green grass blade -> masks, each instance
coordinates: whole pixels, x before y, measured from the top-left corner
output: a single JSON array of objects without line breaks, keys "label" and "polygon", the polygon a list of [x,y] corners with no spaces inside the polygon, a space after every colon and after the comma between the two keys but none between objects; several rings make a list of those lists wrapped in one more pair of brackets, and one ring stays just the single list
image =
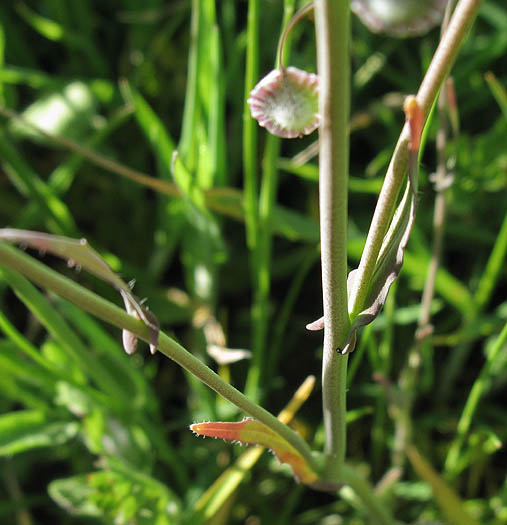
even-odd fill
[{"label": "green grass blade", "polygon": [[485,78],[492,93],[499,106],[500,107],[505,118],[507,119],[507,92],[503,86],[492,72],[485,73]]},{"label": "green grass blade", "polygon": [[495,289],[497,283],[502,271],[505,267],[505,260],[507,252],[507,214],[506,214],[487,263],[483,273],[479,281],[474,298],[474,306],[478,312],[483,311]]},{"label": "green grass blade", "polygon": [[457,525],[478,525],[478,522],[471,517],[466,511],[463,502],[455,492],[420,454],[415,447],[410,447],[408,451],[408,457],[418,475],[430,485],[437,503],[445,516],[447,523]]},{"label": "green grass blade", "polygon": [[474,415],[479,405],[481,399],[490,387],[494,364],[500,353],[505,350],[505,345],[507,341],[507,324],[505,324],[501,332],[496,339],[487,355],[486,362],[480,372],[472,387],[457,426],[457,435],[450,448],[446,459],[445,466],[446,472],[454,476],[456,475],[458,467],[460,452],[463,446],[464,441],[471,427]]},{"label": "green grass blade", "polygon": [[128,396],[128,392],[122,392],[122,385],[117,383],[105,369],[99,363],[73,331],[47,300],[30,282],[20,275],[4,267],[2,271],[8,282],[18,296],[42,323],[48,331],[62,347],[70,358],[84,375],[98,384],[110,396],[107,405],[120,407],[119,397]]},{"label": "green grass blade", "polygon": [[37,203],[49,230],[58,234],[71,235],[76,235],[77,228],[71,214],[67,207],[55,194],[51,189],[33,170],[24,160],[10,141],[4,131],[0,127],[0,154],[3,166],[6,172],[19,191],[28,198],[32,199]]},{"label": "green grass blade", "polygon": [[[259,44],[260,4],[259,0],[249,0],[248,5],[247,34],[246,61],[245,84],[243,115],[243,152],[242,159],[243,163],[245,219],[247,243],[250,250],[254,250],[257,244],[258,226],[258,206],[257,202],[258,174],[258,135],[257,122],[250,116],[250,110],[247,100],[251,91],[259,79]],[[255,260],[251,264],[255,266]]]},{"label": "green grass blade", "polygon": [[36,448],[52,446],[60,446],[69,440],[75,437],[79,429],[79,423],[72,421],[63,421],[53,418],[43,411],[31,410],[22,410],[2,415],[0,415],[0,456],[12,455],[32,449]]}]

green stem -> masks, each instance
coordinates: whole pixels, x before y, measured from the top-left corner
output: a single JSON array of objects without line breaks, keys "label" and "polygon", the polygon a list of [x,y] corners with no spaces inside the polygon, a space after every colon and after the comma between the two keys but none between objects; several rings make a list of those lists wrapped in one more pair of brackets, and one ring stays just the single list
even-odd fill
[{"label": "green stem", "polygon": [[[277,160],[280,154],[281,140],[273,135],[268,135],[263,156],[262,175],[262,180],[258,204],[257,225],[255,248],[253,256],[255,277],[254,282],[254,295],[252,315],[254,329],[252,346],[253,357],[249,370],[245,388],[246,395],[256,402],[262,398],[259,386],[261,377],[266,370],[266,348],[270,310],[269,299],[271,287],[271,263],[273,228],[272,219],[273,209],[275,205],[278,186],[278,171]],[[294,0],[284,0],[284,15],[282,23],[282,30],[290,23],[294,10]]]},{"label": "green stem", "polygon": [[[80,308],[113,325],[133,333],[145,341],[149,342],[149,332],[145,324],[128,314],[122,309],[56,272],[16,249],[0,241],[0,264],[24,275],[36,284],[50,290],[75,304]],[[227,383],[192,354],[168,336],[161,332],[159,336],[158,350],[195,376],[223,397],[252,417],[262,422],[284,438],[295,447],[316,471],[317,467],[307,443],[295,432],[286,425],[282,423],[273,415],[250,400],[243,394]]]},{"label": "green stem", "polygon": [[395,521],[388,511],[385,504],[378,499],[369,483],[358,475],[355,469],[346,464],[342,465],[342,481],[349,485],[365,506],[372,519],[371,522],[377,525],[394,525]]},{"label": "green stem", "polygon": [[324,423],[326,435],[326,478],[339,481],[341,467],[345,459],[346,439],[346,373],[348,359],[337,352],[338,348],[343,348],[350,326],[347,307],[347,192],[349,153],[348,130],[350,95],[349,21],[350,17],[350,6],[347,0],[316,0],[315,13],[317,44],[317,58],[320,81],[319,109],[321,117],[319,133],[319,173],[320,211],[322,277],[324,317],[324,341],[322,378]]},{"label": "green stem", "polygon": [[259,50],[258,46],[259,24],[259,0],[249,0],[248,5],[247,36],[245,91],[243,117],[243,156],[244,190],[245,221],[248,247],[253,250],[256,244],[258,216],[257,204],[258,152],[258,136],[257,123],[251,116],[247,100],[251,91],[258,79]]},{"label": "green stem", "polygon": [[[448,103],[446,89],[441,89],[438,100],[439,126],[436,139],[437,161],[435,184],[436,193],[433,220],[433,238],[432,253],[427,272],[421,302],[421,308],[414,343],[409,351],[406,363],[399,376],[400,405],[395,418],[395,433],[393,451],[393,465],[402,468],[405,462],[407,450],[412,441],[412,412],[417,390],[417,385],[425,341],[432,331],[431,320],[431,305],[435,294],[436,278],[442,255],[445,229],[446,211],[446,198],[445,183],[448,173],[447,143],[449,130],[447,115]],[[449,21],[450,3],[447,8],[442,27],[442,34],[446,31]]]},{"label": "green stem", "polygon": [[[382,243],[391,219],[400,189],[403,182],[407,166],[407,154],[409,139],[409,125],[405,125],[397,142],[376,207],[355,280],[355,284],[349,300],[349,306],[352,320],[362,311]],[[447,30],[441,40],[417,94],[417,100],[426,118],[444,80],[449,73],[462,43],[465,38],[472,23],[476,16],[482,0],[460,0],[453,14]]]},{"label": "green stem", "polygon": [[266,364],[266,343],[268,331],[269,311],[269,298],[271,287],[272,222],[272,212],[276,199],[278,184],[278,171],[276,163],[280,150],[280,139],[270,134],[267,138],[263,161],[263,175],[259,203],[258,226],[255,257],[256,288],[255,288],[252,314],[254,326],[253,343],[252,347],[253,353],[253,358],[251,363],[245,388],[245,394],[257,402],[260,398],[259,383]]},{"label": "green stem", "polygon": [[445,470],[452,475],[456,475],[459,467],[459,463],[461,448],[472,423],[473,417],[479,404],[481,398],[491,385],[491,378],[495,362],[502,351],[507,340],[507,323],[506,323],[487,356],[487,360],[482,369],[471,390],[468,398],[457,426],[457,435],[450,448],[445,463]]}]

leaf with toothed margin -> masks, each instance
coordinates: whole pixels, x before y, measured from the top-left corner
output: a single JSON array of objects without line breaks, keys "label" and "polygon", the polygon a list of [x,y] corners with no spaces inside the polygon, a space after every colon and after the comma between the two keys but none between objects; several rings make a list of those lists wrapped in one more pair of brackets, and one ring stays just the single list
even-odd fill
[{"label": "leaf with toothed margin", "polygon": [[[352,325],[344,347],[337,350],[344,355],[354,350],[358,329],[370,323],[377,317],[386,301],[390,287],[399,275],[403,263],[404,253],[412,228],[415,218],[417,199],[418,157],[421,136],[424,123],[423,113],[414,96],[408,96],[405,102],[404,108],[410,131],[410,141],[408,147],[408,180],[404,195],[395,212],[389,228],[383,240],[370,283],[370,287],[361,312],[352,321]],[[347,281],[347,287],[349,298],[356,283],[357,269],[350,272]],[[307,325],[307,330],[319,330],[324,328],[324,317]]]},{"label": "leaf with toothed margin", "polygon": [[[2,228],[0,232],[0,240],[16,243],[39,250],[42,253],[50,253],[67,261],[70,267],[79,267],[86,270],[94,275],[107,282],[120,292],[127,312],[141,321],[148,327],[150,336],[150,353],[155,353],[158,340],[159,328],[158,321],[154,314],[150,312],[132,292],[131,287],[120,278],[109,266],[104,260],[88,243],[84,238],[78,240],[62,236],[58,236],[35,231],[24,230],[11,228]],[[129,354],[135,353],[137,346],[137,337],[124,329],[123,334],[124,349]]]},{"label": "leaf with toothed margin", "polygon": [[247,418],[240,422],[206,422],[193,424],[189,427],[195,434],[208,437],[221,438],[242,444],[258,444],[270,449],[275,455],[281,463],[288,463],[291,468],[296,480],[311,485],[316,484],[319,480],[319,476],[311,467],[299,452],[288,442],[282,437],[264,424],[251,418]]}]

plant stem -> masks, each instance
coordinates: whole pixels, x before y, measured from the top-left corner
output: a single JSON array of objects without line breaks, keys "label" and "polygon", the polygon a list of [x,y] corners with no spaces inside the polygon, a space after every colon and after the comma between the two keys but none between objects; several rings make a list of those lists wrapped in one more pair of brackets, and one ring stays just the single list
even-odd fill
[{"label": "plant stem", "polygon": [[415,335],[415,340],[408,354],[407,361],[399,376],[400,406],[395,418],[395,434],[393,450],[393,465],[401,468],[404,464],[408,447],[412,441],[412,420],[411,415],[417,389],[417,382],[421,365],[423,346],[433,329],[430,323],[431,317],[431,306],[434,296],[437,272],[440,265],[445,231],[446,205],[446,179],[449,175],[447,168],[448,162],[446,153],[448,132],[447,108],[448,102],[445,88],[440,93],[438,102],[439,116],[439,127],[436,140],[437,160],[437,169],[434,183],[436,192],[433,221],[433,240],[432,253],[428,269],[421,302],[421,310]]},{"label": "plant stem", "polygon": [[491,378],[494,373],[493,366],[501,353],[507,340],[507,322],[497,338],[487,356],[486,362],[483,366],[479,375],[475,381],[466,402],[457,427],[457,434],[450,448],[445,461],[445,471],[454,477],[459,472],[459,463],[461,448],[472,423],[473,417],[476,411],[482,396],[491,387]]},{"label": "plant stem", "polygon": [[[253,280],[255,285],[252,312],[252,319],[254,328],[252,344],[253,357],[250,365],[245,388],[245,394],[258,403],[261,399],[260,381],[266,370],[267,352],[267,340],[270,311],[269,297],[271,288],[271,263],[273,228],[272,214],[276,201],[278,186],[278,170],[277,161],[280,155],[281,139],[268,133],[263,155],[262,172],[262,179],[258,203],[256,236],[253,256],[254,266],[253,271],[255,276]],[[294,0],[284,0],[284,15],[282,23],[282,31],[290,23],[294,10]],[[289,56],[288,49],[285,55]]]},{"label": "plant stem", "polygon": [[257,159],[258,151],[258,136],[257,123],[251,116],[247,100],[251,91],[258,79],[258,73],[259,51],[258,46],[259,24],[259,0],[249,0],[248,5],[247,36],[245,89],[243,117],[243,158],[245,219],[247,239],[247,243],[250,250],[255,250],[258,222],[257,193],[258,163]]},{"label": "plant stem", "polygon": [[259,203],[257,240],[254,258],[256,262],[254,270],[256,277],[256,287],[254,291],[252,314],[254,329],[252,346],[253,354],[245,387],[245,393],[252,399],[258,402],[261,398],[261,392],[259,388],[261,377],[266,368],[266,359],[268,324],[270,313],[269,296],[271,288],[272,221],[272,211],[275,203],[278,184],[278,170],[276,164],[280,151],[280,139],[270,134],[266,140],[263,162],[262,180]]},{"label": "plant stem", "polygon": [[346,464],[342,465],[342,481],[349,485],[365,506],[373,520],[370,521],[376,525],[392,525],[395,523],[394,519],[389,513],[385,504],[381,503],[375,494],[372,488],[367,481],[363,479],[357,474],[355,469]]},{"label": "plant stem", "polygon": [[[147,326],[143,323],[127,313],[122,309],[47,267],[24,253],[0,241],[0,264],[24,275],[36,284],[50,290],[75,304],[80,308],[113,325],[129,331],[145,341],[149,342],[150,336]],[[254,403],[232,386],[224,381],[219,376],[193,355],[164,333],[160,332],[157,349],[243,411],[263,423],[283,437],[297,449],[314,470],[318,469],[308,445],[300,436],[286,425],[282,423],[273,415],[258,405]]]},{"label": "plant stem", "polygon": [[[352,320],[362,311],[381,246],[392,216],[399,191],[403,182],[407,166],[407,151],[409,139],[409,127],[405,125],[397,142],[376,207],[355,280],[355,284],[349,300],[349,308]],[[417,100],[426,118],[444,80],[449,73],[462,43],[480,7],[482,0],[460,0],[453,14],[447,30],[441,40],[417,94]]]},{"label": "plant stem", "polygon": [[327,477],[332,480],[338,480],[345,456],[346,442],[346,372],[348,359],[336,351],[343,347],[350,327],[347,305],[347,190],[349,159],[348,127],[350,96],[349,30],[350,6],[348,0],[316,0],[315,13],[317,44],[317,59],[320,81],[319,108],[321,119],[319,134],[319,180],[322,276],[324,323],[324,341],[322,378],[324,423],[326,435]]}]

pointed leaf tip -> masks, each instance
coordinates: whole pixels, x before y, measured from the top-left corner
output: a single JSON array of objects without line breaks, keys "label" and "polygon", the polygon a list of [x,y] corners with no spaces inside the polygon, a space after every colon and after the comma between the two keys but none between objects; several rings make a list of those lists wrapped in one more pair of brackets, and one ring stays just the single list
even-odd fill
[{"label": "pointed leaf tip", "polygon": [[[43,253],[50,253],[66,260],[69,267],[81,268],[93,274],[111,285],[119,291],[124,301],[127,313],[142,321],[148,328],[149,332],[150,352],[154,354],[158,343],[159,325],[156,316],[147,309],[138,298],[134,296],[131,290],[132,285],[126,283],[112,270],[104,259],[89,244],[85,238],[75,239],[34,231],[10,228],[1,228],[0,233],[0,240],[19,244],[36,249]],[[132,355],[137,349],[137,337],[124,329],[122,335],[123,345],[127,354]]]},{"label": "pointed leaf tip", "polygon": [[410,130],[410,138],[409,151],[418,151],[420,147],[422,131],[423,131],[424,117],[422,110],[415,96],[411,95],[405,99],[404,106],[404,110]]},{"label": "pointed leaf tip", "polygon": [[197,423],[190,425],[190,430],[196,434],[209,437],[221,438],[243,444],[255,444],[263,446],[270,449],[275,455],[281,463],[288,463],[291,468],[296,479],[306,484],[312,485],[318,481],[319,477],[301,454],[287,441],[277,433],[261,422],[250,418],[247,418],[240,422],[209,422]]}]

